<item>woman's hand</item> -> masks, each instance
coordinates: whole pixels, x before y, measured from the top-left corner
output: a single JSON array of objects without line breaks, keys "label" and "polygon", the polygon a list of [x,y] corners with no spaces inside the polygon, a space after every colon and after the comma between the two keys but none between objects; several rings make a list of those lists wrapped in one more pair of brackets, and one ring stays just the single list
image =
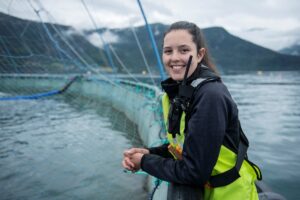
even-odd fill
[{"label": "woman's hand", "polygon": [[149,154],[149,150],[144,148],[130,148],[132,149],[125,150],[123,154],[125,158],[126,157],[129,157],[136,153]]},{"label": "woman's hand", "polygon": [[134,165],[133,171],[138,171],[141,167],[141,160],[144,154],[140,153],[136,153],[132,155],[130,160]]},{"label": "woman's hand", "polygon": [[125,150],[123,154],[124,157],[122,162],[122,166],[126,169],[132,171],[136,171],[140,169],[140,163],[141,159],[144,154],[149,154],[149,150],[144,148],[130,148],[132,149]]},{"label": "woman's hand", "polygon": [[124,157],[122,161],[122,166],[126,169],[130,171],[134,171],[134,163],[130,161],[130,158],[128,157]]}]

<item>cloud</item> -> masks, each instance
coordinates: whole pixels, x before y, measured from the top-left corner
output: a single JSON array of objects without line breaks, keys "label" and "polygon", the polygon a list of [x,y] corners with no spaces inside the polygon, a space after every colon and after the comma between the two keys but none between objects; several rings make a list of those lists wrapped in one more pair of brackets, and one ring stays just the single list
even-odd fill
[{"label": "cloud", "polygon": [[266,30],[266,28],[256,27],[252,27],[254,28],[250,28],[245,31],[251,32],[264,31]]},{"label": "cloud", "polygon": [[249,29],[236,33],[236,35],[238,35],[243,38],[247,40],[255,43],[267,48],[271,49],[276,50],[276,51],[281,49],[292,45],[297,43],[297,41],[300,41],[300,34],[299,36],[300,31],[300,27],[295,29],[282,31],[280,30],[271,29],[267,28],[252,28],[251,32]]},{"label": "cloud", "polygon": [[101,48],[104,46],[102,42],[101,38],[102,37],[105,42],[108,43],[115,43],[119,41],[119,37],[111,32],[112,31],[106,30],[105,32],[101,34],[101,36],[97,33],[95,32],[91,33],[93,34],[88,35],[87,39],[93,44],[98,47],[102,47]]},{"label": "cloud", "polygon": [[[230,32],[238,36],[269,48],[277,50],[279,46],[285,46],[291,43],[299,40],[299,34],[300,14],[299,9],[300,5],[300,1],[296,0],[255,0],[249,1],[229,0],[225,1],[215,0],[206,1],[202,0],[175,0],[163,1],[141,0],[145,12],[149,23],[158,22],[168,24],[180,20],[186,20],[194,22],[202,28],[214,26],[222,26]],[[121,28],[132,26],[144,25],[144,21],[136,0],[129,0],[125,1],[119,0],[84,0],[85,3],[98,27]],[[39,1],[59,23],[73,26],[79,29],[94,29],[95,27],[84,7],[82,0],[62,0],[58,3],[52,0],[30,0],[37,10],[39,7]],[[27,1],[19,0],[4,2],[0,5],[0,11],[24,18],[39,20]],[[43,21],[53,21],[46,12],[40,11]]]}]

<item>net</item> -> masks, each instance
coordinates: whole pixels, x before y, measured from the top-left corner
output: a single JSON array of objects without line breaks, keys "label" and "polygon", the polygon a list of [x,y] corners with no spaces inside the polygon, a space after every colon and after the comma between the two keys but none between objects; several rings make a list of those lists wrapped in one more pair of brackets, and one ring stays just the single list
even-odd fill
[{"label": "net", "polygon": [[[25,187],[36,187],[41,191],[35,198],[57,197],[73,199],[76,194],[76,188],[80,188],[80,197],[91,199],[89,195],[96,195],[92,198],[98,199],[99,195],[106,199],[114,199],[119,198],[116,193],[125,192],[130,199],[140,199],[145,193],[144,186],[137,181],[147,181],[143,178],[131,177],[127,174],[115,174],[114,169],[122,170],[120,165],[122,154],[120,147],[127,148],[134,146],[158,145],[163,142],[164,136],[159,99],[160,92],[156,84],[159,80],[154,78],[155,71],[152,70],[143,51],[138,35],[133,27],[128,30],[137,44],[135,49],[140,53],[144,66],[140,71],[145,71],[148,76],[133,73],[132,69],[127,67],[127,62],[122,60],[123,56],[114,48],[113,44],[106,42],[102,32],[97,33],[102,46],[94,46],[86,35],[69,26],[60,25],[46,8],[38,1],[21,1],[17,3],[12,1],[0,3],[0,87],[1,127],[3,134],[0,139],[1,144],[0,157],[5,164],[14,160],[14,146],[22,144],[28,148],[19,147],[21,165],[35,169],[30,179],[30,173],[20,166],[9,167],[9,164],[0,166],[1,171],[8,177],[0,184],[11,186],[2,187],[1,192],[6,198],[19,198],[23,197],[32,198],[34,194],[26,191]],[[15,17],[9,14],[21,10],[29,10],[35,14],[36,20],[28,20]],[[19,178],[10,177],[13,171],[24,171],[20,174],[29,180],[21,191],[17,192],[17,186],[20,182]],[[95,29],[99,29],[90,9],[91,5],[82,0],[82,11],[88,15]],[[65,177],[67,181],[56,178],[66,184],[70,184],[70,189],[64,186],[54,187],[59,184],[54,178],[69,171],[75,174]],[[89,174],[80,179],[74,178],[79,174],[83,174],[92,168],[92,171],[104,171],[96,176]],[[142,195],[130,195],[132,188],[126,186],[127,180],[132,181],[134,185],[140,185],[133,193],[138,192]],[[21,116],[24,129],[18,130],[21,134],[15,134],[16,120]],[[94,183],[89,188],[101,186],[101,193],[82,188],[85,183],[90,184]],[[101,127],[95,129],[90,127],[97,127],[94,114],[98,116]],[[32,155],[35,164],[31,164],[25,157]],[[98,140],[108,140],[99,144],[107,148],[99,148]],[[43,183],[43,187],[31,182],[33,180]],[[71,179],[78,180],[79,184],[71,184]],[[75,159],[79,159],[87,165],[78,164]],[[104,183],[96,182],[104,177]],[[37,154],[39,148],[44,156]],[[68,148],[72,149],[72,154],[67,153]],[[149,180],[149,185],[154,184],[154,180]],[[104,130],[113,134],[102,134]],[[42,147],[34,147],[37,142]],[[37,135],[45,135],[42,137],[34,138]],[[50,147],[52,151],[43,151]],[[75,144],[77,148],[70,148]],[[89,110],[88,115],[84,110]],[[98,139],[86,139],[89,137]],[[105,159],[99,159],[104,155]],[[33,124],[31,119],[35,119]],[[65,142],[60,143],[60,139]],[[76,169],[75,165],[80,167]],[[94,165],[99,167],[90,167]]]}]

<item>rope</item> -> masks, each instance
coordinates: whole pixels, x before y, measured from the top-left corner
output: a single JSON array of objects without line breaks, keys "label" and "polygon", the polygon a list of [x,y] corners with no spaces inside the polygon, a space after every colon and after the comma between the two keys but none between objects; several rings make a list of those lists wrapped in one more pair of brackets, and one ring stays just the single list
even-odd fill
[{"label": "rope", "polygon": [[59,90],[55,90],[47,92],[41,93],[30,95],[23,95],[11,97],[2,97],[1,96],[0,101],[19,100],[29,100],[38,99],[46,97],[55,95],[64,93],[72,84],[73,83],[79,78],[79,76],[75,76],[68,82],[67,82],[65,86]]},{"label": "rope", "polygon": [[11,97],[4,97],[0,98],[0,101],[17,100],[26,100],[39,99],[45,97],[52,96],[58,94],[59,94],[59,90],[54,90],[49,92],[43,93],[42,93],[31,95],[23,95]]},{"label": "rope", "polygon": [[[102,79],[107,81],[112,84],[112,85],[117,86],[116,83],[115,83],[108,78],[106,77],[95,69],[90,67],[89,65],[79,54],[69,43],[68,41],[64,39],[60,32],[58,31],[56,27],[52,26],[53,28],[65,43],[78,58],[84,63],[87,68],[101,76]],[[27,1],[29,2],[31,6],[34,10],[36,13],[36,11],[32,5],[29,1],[29,0]],[[48,13],[44,8],[42,8],[43,10],[44,11]],[[83,68],[80,65],[78,66],[81,68]],[[43,22],[42,22],[43,24],[45,23]]]},{"label": "rope", "polygon": [[4,47],[4,49],[8,55],[9,56],[10,60],[9,58],[10,61],[13,65],[15,70],[18,72],[17,65],[16,67],[16,62],[12,59],[10,57],[11,56],[10,52],[5,43],[2,39],[1,35],[0,37],[0,40]]},{"label": "rope", "polygon": [[[115,66],[112,58],[108,47],[101,34],[97,34],[99,35],[105,51],[109,60],[110,64],[113,69],[114,72],[116,72],[116,68]],[[98,29],[99,30],[97,25],[93,17],[84,1],[85,0],[81,0],[82,3],[84,7],[87,12],[89,17],[98,33]]]},{"label": "rope", "polygon": [[154,195],[156,191],[160,184],[161,184],[162,180],[158,179],[155,180],[155,185],[150,194],[148,199],[151,200],[153,200]]},{"label": "rope", "polygon": [[130,73],[128,69],[125,65],[121,60],[117,54],[114,49],[110,44],[109,46],[113,54],[114,55],[121,66],[132,79],[139,83],[142,83],[137,79]]},{"label": "rope", "polygon": [[[160,185],[163,181],[157,178],[156,177],[154,184],[155,184],[153,189],[152,190],[149,194],[148,200],[153,200],[154,195],[156,191]],[[124,169],[123,172],[126,173],[130,174],[145,175],[149,175],[149,174],[143,171],[140,171],[134,172]]]},{"label": "rope", "polygon": [[134,27],[131,26],[131,30],[134,36],[138,46],[140,52],[144,62],[147,70],[150,76],[151,80],[154,86],[155,85],[156,85],[154,80],[149,66],[145,56],[139,40],[135,31]]},{"label": "rope", "polygon": [[61,48],[59,44],[53,37],[48,28],[43,21],[39,13],[39,12],[43,10],[43,9],[38,10],[34,8],[34,7],[30,1],[31,0],[28,0],[28,2],[40,20],[45,31],[50,40],[54,45],[57,50],[58,50],[58,54],[61,59],[62,57],[61,52],[64,55],[70,60],[74,62],[74,64],[78,65],[75,59],[72,58],[65,50]]},{"label": "rope", "polygon": [[163,81],[166,77],[162,63],[160,57],[155,41],[150,25],[148,23],[147,18],[144,11],[141,3],[140,0],[137,0],[138,4],[144,19],[151,42],[152,46],[153,46],[153,50],[154,50],[158,66],[160,71],[161,78]]}]

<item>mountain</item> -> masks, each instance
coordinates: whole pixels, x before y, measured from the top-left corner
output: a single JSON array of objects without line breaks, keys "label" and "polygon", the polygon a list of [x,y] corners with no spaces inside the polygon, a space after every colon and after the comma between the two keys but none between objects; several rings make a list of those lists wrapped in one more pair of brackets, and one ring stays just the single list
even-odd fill
[{"label": "mountain", "polygon": [[[50,73],[75,73],[86,72],[90,65],[98,70],[107,69],[108,63],[106,56],[106,52],[99,45],[93,44],[92,36],[96,33],[101,33],[106,41],[111,41],[110,44],[114,51],[110,51],[118,72],[141,72],[146,69],[145,65],[133,33],[131,28],[115,29],[102,28],[97,30],[90,30],[80,33],[70,26],[63,26],[58,24],[44,23],[21,19],[0,13],[0,73],[16,72],[27,73],[39,73],[43,72]],[[218,68],[223,71],[232,70],[300,70],[300,56],[286,55],[267,49],[237,37],[229,33],[223,27],[211,27],[203,30],[208,46]],[[156,61],[153,49],[145,25],[133,28],[139,40],[152,72],[158,73]],[[162,50],[163,33],[169,26],[157,23],[151,25],[160,54]]]},{"label": "mountain", "polygon": [[[211,54],[213,57],[218,68],[222,70],[300,70],[300,56],[285,55],[257,45],[237,37],[229,33],[222,27],[212,27],[203,29],[204,34]],[[144,65],[134,37],[129,28],[125,29],[102,29],[96,30],[100,33],[109,32],[119,38],[118,42],[112,43],[112,45],[117,53],[118,51],[122,60],[127,60],[128,66],[132,66],[137,71]],[[142,41],[142,47],[146,56],[151,66],[156,66],[156,61],[146,28],[143,26],[135,27],[135,31],[138,36],[140,41]],[[163,34],[168,27],[169,26],[157,23],[151,25],[155,38],[157,44],[162,44]],[[162,45],[158,45],[160,54],[162,50]],[[85,34],[90,34],[95,31],[90,31]],[[130,51],[125,50],[130,48]]]},{"label": "mountain", "polygon": [[215,27],[204,30],[204,34],[207,40],[213,56],[215,56],[216,63],[224,68],[229,68],[237,70],[300,70],[300,57],[298,56],[284,55],[266,48],[260,46],[235,36],[229,33],[224,29],[219,27]]},{"label": "mountain", "polygon": [[53,73],[82,72],[86,71],[86,64],[91,65],[104,65],[103,59],[98,55],[104,54],[103,50],[93,45],[83,36],[77,33],[72,27],[55,24],[43,23],[21,19],[1,13],[0,14],[0,73],[18,72],[21,73]]},{"label": "mountain", "polygon": [[300,56],[300,44],[295,44],[291,46],[290,47],[284,48],[279,51],[280,53],[289,55]]}]

